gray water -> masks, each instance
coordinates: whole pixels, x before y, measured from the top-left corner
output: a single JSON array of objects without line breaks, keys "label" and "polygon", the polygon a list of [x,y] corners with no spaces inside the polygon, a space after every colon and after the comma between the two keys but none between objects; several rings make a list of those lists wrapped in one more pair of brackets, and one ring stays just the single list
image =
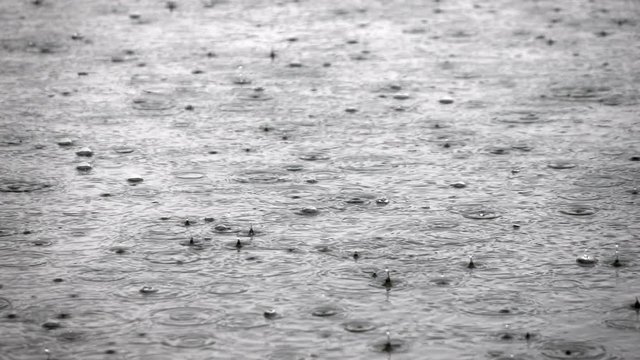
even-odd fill
[{"label": "gray water", "polygon": [[635,1],[339,1],[176,1],[174,10],[162,1],[0,1],[0,359],[640,359],[640,318],[632,303],[640,296],[639,229],[640,129],[638,120],[640,68],[640,5]]}]

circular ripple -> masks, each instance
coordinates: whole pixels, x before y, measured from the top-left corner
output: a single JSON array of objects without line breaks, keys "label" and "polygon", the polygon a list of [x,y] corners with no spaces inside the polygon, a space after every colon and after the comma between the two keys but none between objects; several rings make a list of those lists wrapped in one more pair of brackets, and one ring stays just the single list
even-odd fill
[{"label": "circular ripple", "polygon": [[31,267],[43,265],[47,263],[47,259],[45,255],[40,253],[35,252],[23,251],[4,251],[0,256],[0,267]]},{"label": "circular ripple", "polygon": [[185,297],[191,294],[185,289],[186,285],[184,281],[179,281],[154,280],[152,281],[136,281],[119,287],[115,294],[117,296],[132,301],[143,303],[157,301],[172,300]]},{"label": "circular ripple", "polygon": [[327,160],[331,158],[327,155],[323,153],[319,152],[308,152],[310,153],[305,153],[299,156],[299,159],[307,161],[318,161]]},{"label": "circular ripple", "polygon": [[156,264],[182,264],[197,262],[200,258],[198,254],[194,252],[174,251],[169,250],[167,251],[161,251],[148,254],[145,258],[149,261]]},{"label": "circular ripple", "polygon": [[569,204],[571,205],[566,205],[560,208],[559,211],[560,212],[567,215],[578,216],[587,216],[592,215],[598,212],[599,210],[587,204]]},{"label": "circular ripple", "polygon": [[50,188],[53,185],[46,183],[40,182],[27,180],[15,179],[0,179],[0,192],[28,193],[46,189]]},{"label": "circular ripple", "polygon": [[267,326],[270,324],[266,318],[265,320],[264,314],[260,313],[240,313],[238,314],[234,314],[228,315],[221,319],[218,323],[218,325],[231,329],[249,329],[262,327]]},{"label": "circular ripple", "polygon": [[320,317],[329,317],[337,315],[342,313],[343,311],[344,310],[339,307],[334,305],[322,305],[312,309],[311,313],[313,316]]},{"label": "circular ripple", "polygon": [[173,115],[178,111],[176,108],[176,104],[172,97],[169,93],[150,91],[145,91],[140,95],[132,99],[131,106],[139,115],[152,116],[158,116]]},{"label": "circular ripple", "polygon": [[151,319],[154,323],[172,326],[193,326],[209,324],[213,323],[219,320],[222,314],[220,311],[207,308],[195,307],[177,307],[173,308],[162,309],[152,312]]},{"label": "circular ripple", "polygon": [[587,342],[555,341],[551,341],[542,345],[541,350],[541,354],[546,357],[552,359],[590,360],[603,359],[607,354],[605,347],[600,345]]},{"label": "circular ripple", "polygon": [[507,123],[522,124],[526,124],[541,123],[551,121],[546,117],[542,117],[538,114],[532,111],[516,111],[508,113],[498,116],[496,119],[501,122]]},{"label": "circular ripple", "polygon": [[555,160],[557,161],[552,161],[547,164],[547,167],[554,169],[568,169],[573,168],[577,166],[576,164],[568,160]]},{"label": "circular ripple", "polygon": [[400,161],[396,158],[391,156],[376,154],[370,154],[366,155],[356,155],[343,157],[337,160],[337,166],[345,170],[361,172],[370,172],[383,171],[391,169]]},{"label": "circular ripple", "polygon": [[578,186],[587,187],[611,187],[620,185],[624,183],[624,180],[616,176],[610,175],[590,175],[589,177],[575,181],[574,184]]},{"label": "circular ripple", "polygon": [[559,279],[557,280],[552,280],[548,285],[553,289],[560,290],[581,288],[584,286],[583,285],[580,281],[576,280],[566,279]]},{"label": "circular ripple", "polygon": [[189,333],[174,334],[170,334],[165,336],[161,343],[171,347],[184,348],[200,348],[212,345],[216,343],[215,338],[210,334],[199,332],[187,332]]},{"label": "circular ripple", "polygon": [[357,320],[353,320],[343,324],[344,329],[350,332],[361,333],[361,332],[365,332],[373,330],[377,327],[374,323],[367,321]]},{"label": "circular ripple", "polygon": [[459,226],[459,222],[452,219],[444,218],[429,218],[425,220],[427,222],[420,228],[424,227],[427,230],[446,230],[455,228]]},{"label": "circular ripple", "polygon": [[556,195],[560,198],[568,200],[577,201],[592,201],[599,200],[605,197],[605,195],[601,193],[596,192],[583,189],[573,189],[571,190],[564,190]]},{"label": "circular ripple", "polygon": [[248,285],[236,282],[220,282],[204,286],[206,292],[211,294],[220,295],[226,295],[239,294],[244,293],[248,291],[249,287]]},{"label": "circular ripple", "polygon": [[8,299],[0,297],[0,310],[3,310],[11,307],[11,303]]},{"label": "circular ripple", "polygon": [[569,101],[600,101],[600,99],[608,95],[612,89],[610,87],[602,86],[579,85],[575,86],[569,86],[559,87],[551,89],[553,98]]},{"label": "circular ripple", "polygon": [[205,177],[205,174],[198,172],[179,172],[174,174],[175,177],[181,179],[188,179],[186,180],[199,179]]},{"label": "circular ripple", "polygon": [[408,349],[408,342],[400,339],[391,339],[389,340],[385,339],[372,344],[372,348],[374,351],[386,353],[397,353],[406,352]]},{"label": "circular ripple", "polygon": [[273,170],[248,170],[250,171],[245,171],[238,174],[233,178],[233,180],[240,183],[263,184],[271,184],[290,181],[290,179],[288,174],[284,172]]},{"label": "circular ripple", "polygon": [[633,319],[608,319],[603,322],[609,327],[621,330],[628,330],[633,331],[640,332],[640,321]]},{"label": "circular ripple", "polygon": [[459,306],[462,311],[473,315],[490,316],[532,315],[537,313],[537,304],[533,301],[522,297],[517,293],[506,293],[502,294],[486,294],[471,296],[463,301]]}]

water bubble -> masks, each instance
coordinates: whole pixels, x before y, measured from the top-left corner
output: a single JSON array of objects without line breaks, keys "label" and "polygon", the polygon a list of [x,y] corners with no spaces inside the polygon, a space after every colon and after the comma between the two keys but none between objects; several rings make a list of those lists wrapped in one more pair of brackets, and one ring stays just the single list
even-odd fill
[{"label": "water bubble", "polygon": [[594,266],[597,262],[598,261],[594,256],[587,254],[585,249],[585,253],[576,258],[576,262],[580,265],[585,266]]},{"label": "water bubble", "polygon": [[85,157],[89,157],[93,156],[93,152],[90,148],[86,147],[84,147],[76,151],[76,155]]},{"label": "water bubble", "polygon": [[83,162],[78,164],[77,163],[76,168],[77,170],[83,172],[87,172],[91,170],[92,170],[92,166],[90,163],[86,162]]}]

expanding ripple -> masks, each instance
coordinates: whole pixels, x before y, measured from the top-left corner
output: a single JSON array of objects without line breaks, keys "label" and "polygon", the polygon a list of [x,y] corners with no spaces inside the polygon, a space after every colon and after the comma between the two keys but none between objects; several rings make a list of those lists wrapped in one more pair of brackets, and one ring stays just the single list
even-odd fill
[{"label": "expanding ripple", "polygon": [[586,216],[593,215],[598,212],[598,209],[587,204],[569,204],[560,207],[559,212],[567,215],[578,216]]},{"label": "expanding ripple", "polygon": [[233,177],[233,180],[240,183],[259,184],[273,184],[277,183],[290,181],[290,175],[285,172],[274,170],[249,170],[239,173]]},{"label": "expanding ripple", "polygon": [[534,315],[538,313],[537,304],[532,300],[522,297],[519,293],[511,292],[505,292],[501,294],[496,293],[476,295],[471,295],[468,299],[462,300],[458,307],[462,311],[473,315],[490,316]]},{"label": "expanding ripple", "polygon": [[158,301],[171,300],[187,297],[191,294],[187,288],[188,284],[183,281],[160,279],[155,279],[148,281],[136,280],[127,284],[119,285],[115,295],[122,298],[132,301],[143,303]]},{"label": "expanding ripple", "polygon": [[198,307],[176,307],[172,308],[162,309],[152,312],[151,316],[151,320],[155,323],[172,326],[195,326],[215,323],[220,319],[222,312],[213,309]]},{"label": "expanding ripple", "polygon": [[640,332],[640,321],[636,319],[608,319],[603,322],[608,326],[608,327],[621,330],[628,330],[638,332]]},{"label": "expanding ripple", "polygon": [[44,254],[36,252],[24,251],[4,251],[0,256],[0,267],[31,267],[43,265],[48,262],[47,258]]},{"label": "expanding ripple", "polygon": [[454,213],[459,214],[466,218],[477,220],[487,220],[499,218],[501,215],[499,212],[484,204],[478,203],[476,204],[460,204],[452,206],[449,210]]},{"label": "expanding ripple", "polygon": [[0,179],[0,192],[28,193],[46,189],[47,189],[53,186],[47,183],[35,181],[20,179]]},{"label": "expanding ripple", "polygon": [[343,324],[343,328],[348,331],[357,333],[366,332],[376,329],[377,326],[373,323],[368,321],[360,320],[353,320],[347,322]]},{"label": "expanding ripple", "polygon": [[203,286],[207,293],[218,295],[226,295],[239,294],[244,293],[248,291],[249,287],[248,285],[237,282],[217,282],[212,284]]},{"label": "expanding ripple", "polygon": [[0,297],[0,311],[11,307],[11,303],[8,299]]},{"label": "expanding ripple", "polygon": [[389,170],[397,166],[401,163],[398,158],[392,156],[377,154],[368,154],[366,155],[357,155],[347,156],[336,159],[336,165],[340,168],[347,170],[361,172],[372,172]]},{"label": "expanding ripple", "polygon": [[587,187],[610,187],[622,185],[625,181],[617,176],[602,174],[587,174],[588,177],[575,181],[574,184],[578,186]]},{"label": "expanding ripple", "polygon": [[605,197],[606,195],[599,192],[582,189],[573,189],[569,190],[562,190],[557,192],[557,196],[563,199],[575,201],[592,201],[599,200]]},{"label": "expanding ripple", "polygon": [[546,357],[552,359],[592,360],[603,359],[607,354],[606,350],[604,346],[587,342],[554,340],[544,343],[541,347],[541,354]]},{"label": "expanding ripple", "polygon": [[200,259],[198,253],[194,252],[187,252],[183,250],[178,250],[174,251],[170,250],[162,251],[149,253],[145,258],[152,263],[159,264],[174,264],[179,265],[196,262]]},{"label": "expanding ripple", "polygon": [[162,92],[158,92],[151,90],[145,90],[142,94],[136,97],[131,101],[131,105],[134,110],[137,110],[138,115],[153,116],[158,116],[175,115],[178,111],[174,100],[170,94]]},{"label": "expanding ripple", "polygon": [[179,333],[174,333],[168,334],[164,336],[161,342],[166,345],[171,347],[184,348],[200,348],[209,346],[215,344],[216,340],[214,336],[205,332],[197,331],[191,331],[193,332]]},{"label": "expanding ripple", "polygon": [[239,329],[250,329],[268,326],[270,323],[264,316],[262,313],[238,313],[236,314],[231,314],[223,317],[217,324],[218,325],[228,329],[234,330]]}]

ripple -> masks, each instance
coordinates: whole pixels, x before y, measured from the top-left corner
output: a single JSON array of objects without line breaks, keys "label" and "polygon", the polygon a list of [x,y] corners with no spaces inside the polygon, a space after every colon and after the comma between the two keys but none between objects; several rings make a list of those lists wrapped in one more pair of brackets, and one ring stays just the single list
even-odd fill
[{"label": "ripple", "polygon": [[609,187],[618,186],[624,183],[624,180],[616,176],[610,175],[606,175],[592,174],[586,178],[575,181],[574,184],[578,186],[587,187]]},{"label": "ripple", "polygon": [[168,334],[162,339],[162,343],[166,345],[171,347],[184,348],[199,348],[206,347],[212,345],[216,343],[216,339],[213,335],[201,332],[197,332],[193,332],[174,334]]},{"label": "ripple", "polygon": [[518,293],[511,293],[507,292],[502,294],[483,294],[472,296],[462,301],[458,307],[464,312],[475,315],[488,316],[502,316],[525,315],[533,315],[538,313],[537,304],[532,300],[523,297]]},{"label": "ripple", "polygon": [[568,204],[570,205],[565,205],[560,208],[559,211],[560,212],[567,215],[578,216],[586,216],[593,215],[598,212],[598,209],[587,204]]},{"label": "ripple", "polygon": [[[189,183],[183,183],[170,186],[170,190],[175,193],[196,194],[207,194],[212,192],[215,190],[211,182],[195,181],[189,180]],[[198,180],[193,178],[191,179]]]},{"label": "ripple", "polygon": [[65,328],[89,330],[95,329],[100,330],[120,328],[126,323],[131,323],[133,319],[127,320],[125,315],[121,312],[114,310],[107,310],[102,305],[105,300],[102,298],[70,298],[66,298],[48,299],[42,300],[24,310],[25,318],[38,323],[43,323],[49,321],[61,321]]},{"label": "ripple", "polygon": [[20,179],[0,179],[0,192],[28,193],[29,193],[50,188],[52,185],[48,183],[28,180]]},{"label": "ripple", "polygon": [[195,326],[215,323],[220,319],[222,312],[217,310],[199,307],[175,307],[173,308],[161,309],[151,313],[151,319],[154,323],[172,326]]},{"label": "ripple", "polygon": [[628,330],[633,331],[640,332],[640,321],[635,319],[608,319],[603,322],[608,326],[608,327],[621,330]]},{"label": "ripple", "polygon": [[453,219],[443,218],[428,218],[424,221],[427,222],[420,228],[424,228],[427,230],[447,230],[452,229],[457,227],[461,224]]},{"label": "ripple", "polygon": [[590,360],[603,359],[607,354],[606,350],[604,346],[588,342],[572,341],[565,341],[557,340],[555,341],[551,341],[544,343],[541,347],[541,354],[547,358],[556,359]]},{"label": "ripple", "polygon": [[310,152],[299,155],[299,159],[307,161],[321,161],[330,159],[330,156],[326,154],[319,152]]},{"label": "ripple", "polygon": [[231,314],[224,317],[218,322],[218,325],[232,330],[239,329],[250,329],[268,326],[270,325],[269,319],[266,319],[262,313],[238,313],[236,314]]},{"label": "ripple", "polygon": [[[152,279],[148,281],[138,280],[118,287],[118,289],[115,293],[116,296],[132,301],[142,303],[163,301],[166,300],[173,300],[189,296],[190,294],[186,288],[187,284],[183,281],[178,281],[162,279]],[[146,291],[140,291],[144,289]]]},{"label": "ripple", "polygon": [[277,183],[290,181],[290,175],[285,172],[274,170],[270,170],[250,170],[242,172],[233,177],[233,180],[240,183],[261,184],[273,184]]},{"label": "ripple", "polygon": [[353,320],[347,322],[343,324],[343,328],[348,331],[357,333],[366,332],[376,329],[378,327],[373,323],[368,321],[360,320]]},{"label": "ripple", "polygon": [[174,176],[179,179],[184,179],[188,180],[199,179],[205,177],[205,174],[198,172],[193,171],[191,172],[182,172],[174,173]]},{"label": "ripple", "polygon": [[574,168],[578,165],[568,160],[555,160],[557,161],[552,161],[547,164],[547,167],[554,169],[567,169]]},{"label": "ripple", "polygon": [[355,155],[343,157],[335,160],[337,165],[341,169],[359,172],[372,172],[383,171],[391,169],[399,163],[399,159],[395,157],[386,155],[376,154],[364,154],[362,155]]},{"label": "ripple", "polygon": [[0,311],[6,309],[11,308],[11,303],[8,299],[0,297]]},{"label": "ripple", "polygon": [[336,315],[341,314],[345,311],[343,309],[337,306],[333,305],[322,305],[316,307],[311,310],[311,314],[314,316],[319,317],[329,317],[334,316]]},{"label": "ripple", "polygon": [[14,267],[18,268],[23,267],[31,267],[40,266],[46,264],[48,261],[45,254],[40,253],[36,252],[24,251],[4,251],[0,256],[0,267]]},{"label": "ripple", "polygon": [[189,263],[197,262],[200,258],[198,254],[194,252],[176,251],[168,250],[166,251],[161,251],[150,253],[145,257],[149,262],[157,264],[177,264],[179,265]]},{"label": "ripple", "polygon": [[553,289],[560,290],[566,290],[570,289],[583,288],[584,286],[581,282],[577,280],[567,279],[559,279],[557,280],[553,280],[549,282],[548,286]]},{"label": "ripple", "polygon": [[0,237],[4,237],[13,235],[17,233],[17,231],[13,229],[7,228],[2,227],[1,229],[0,227]]},{"label": "ripple", "polygon": [[592,201],[599,200],[605,197],[604,194],[593,191],[586,190],[582,189],[572,189],[570,190],[563,190],[557,194],[558,197],[563,199],[575,201]]},{"label": "ripple", "polygon": [[269,101],[273,99],[273,97],[269,95],[261,88],[237,88],[233,90],[233,91],[237,99],[244,101],[254,102],[254,101],[258,102]]},{"label": "ripple", "polygon": [[137,111],[139,115],[152,116],[160,116],[173,115],[177,112],[176,108],[176,104],[171,95],[152,91],[144,91],[142,94],[132,100],[131,103],[132,108]]},{"label": "ripple", "polygon": [[612,89],[606,86],[577,85],[573,86],[567,86],[552,88],[551,91],[553,97],[560,100],[584,102],[587,101],[601,101],[605,97],[607,97]]},{"label": "ripple", "polygon": [[401,339],[384,339],[372,344],[372,348],[374,351],[386,353],[400,353],[408,351],[409,343]]},{"label": "ripple", "polygon": [[212,284],[203,286],[207,293],[218,295],[226,295],[239,294],[244,293],[248,291],[249,287],[248,285],[237,282],[217,282]]},{"label": "ripple", "polygon": [[456,213],[466,218],[477,220],[486,220],[495,219],[501,217],[501,215],[499,212],[484,204],[479,203],[477,204],[461,204],[452,206],[450,209],[451,212]]},{"label": "ripple", "polygon": [[496,119],[501,122],[507,123],[520,124],[528,124],[549,122],[550,121],[548,117],[542,117],[537,113],[533,111],[528,111],[520,111],[508,112],[497,117]]}]

